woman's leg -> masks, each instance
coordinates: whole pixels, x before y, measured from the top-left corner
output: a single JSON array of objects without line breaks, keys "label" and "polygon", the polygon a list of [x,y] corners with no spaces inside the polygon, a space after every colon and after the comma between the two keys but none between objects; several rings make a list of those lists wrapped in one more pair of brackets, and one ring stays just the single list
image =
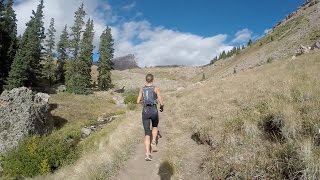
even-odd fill
[{"label": "woman's leg", "polygon": [[146,155],[147,155],[151,154],[150,149],[150,135],[145,135],[144,142],[145,149]]},{"label": "woman's leg", "polygon": [[158,128],[159,120],[158,111],[156,107],[155,108],[153,112],[152,119],[152,140],[153,142],[157,140],[156,139],[158,135]]},{"label": "woman's leg", "polygon": [[145,149],[146,155],[149,155],[150,153],[150,137],[152,133],[151,134],[150,125],[150,119],[149,119],[147,111],[144,108],[144,111],[142,115],[142,120],[145,133],[144,142]]},{"label": "woman's leg", "polygon": [[156,141],[157,135],[158,137],[158,128],[157,127],[153,127],[152,130],[152,141]]}]

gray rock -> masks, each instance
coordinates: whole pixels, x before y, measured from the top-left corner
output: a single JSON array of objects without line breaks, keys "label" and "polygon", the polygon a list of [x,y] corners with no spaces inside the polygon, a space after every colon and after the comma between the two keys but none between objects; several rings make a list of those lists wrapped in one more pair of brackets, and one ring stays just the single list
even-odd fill
[{"label": "gray rock", "polygon": [[114,116],[106,117],[100,116],[102,117],[98,117],[97,122],[99,125],[104,124],[105,124],[109,123],[113,121],[120,116]]},{"label": "gray rock", "polygon": [[303,54],[309,53],[309,51],[310,51],[308,47],[301,45],[300,45],[296,51],[295,54],[295,56],[299,56]]},{"label": "gray rock", "polygon": [[97,121],[98,123],[102,123],[105,122],[105,118],[103,117],[98,117]]},{"label": "gray rock", "polygon": [[44,101],[48,103],[49,101],[50,96],[48,94],[44,93],[37,93],[36,95],[38,96]]},{"label": "gray rock", "polygon": [[26,136],[34,134],[43,135],[51,131],[53,127],[53,120],[49,112],[49,106],[48,102],[49,98],[49,95],[41,93],[35,94],[27,88],[23,87],[21,88],[17,88],[10,91],[5,91],[1,94],[0,99],[0,153],[4,152],[9,149],[17,146],[19,141]]},{"label": "gray rock", "polygon": [[311,46],[312,51],[313,50],[319,50],[320,48],[320,41],[316,42]]},{"label": "gray rock", "polygon": [[67,89],[65,85],[58,85],[60,86],[56,87],[56,91],[59,92],[65,92]]},{"label": "gray rock", "polygon": [[90,135],[92,131],[90,128],[84,127],[86,128],[82,128],[81,131],[81,136],[82,138],[86,138],[86,137],[90,136]]}]

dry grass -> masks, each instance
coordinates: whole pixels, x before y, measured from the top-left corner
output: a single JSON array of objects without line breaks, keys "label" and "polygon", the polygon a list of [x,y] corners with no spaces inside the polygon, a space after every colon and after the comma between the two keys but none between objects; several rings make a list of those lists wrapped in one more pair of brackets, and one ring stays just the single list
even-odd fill
[{"label": "dry grass", "polygon": [[[181,87],[186,86],[186,81],[182,80],[177,81],[175,80],[170,79],[169,76],[177,75],[178,77],[178,74],[184,74],[182,69],[177,68],[173,73],[170,68],[156,68],[148,70],[143,69],[139,69],[120,71],[113,71],[112,74],[113,80],[116,88],[122,88],[124,85],[126,90],[135,89],[141,88],[141,87],[145,85],[145,77],[147,73],[153,73],[155,76],[154,86],[159,86],[163,92],[170,92],[177,90],[177,88]],[[172,74],[165,77],[164,78],[164,74],[169,74],[170,71]],[[161,75],[158,74],[163,74]]]},{"label": "dry grass", "polygon": [[81,128],[86,125],[93,123],[97,120],[98,117],[103,115],[108,116],[125,113],[124,110],[116,106],[112,99],[112,96],[107,92],[98,92],[88,96],[69,94],[70,93],[53,94],[50,99],[50,103],[53,108],[51,112],[53,116],[58,122],[64,120],[65,122],[64,128]]},{"label": "dry grass", "polygon": [[[211,79],[204,84],[188,88],[175,94],[166,109],[173,109],[171,119],[175,122],[172,126],[172,131],[179,134],[198,133],[199,139],[212,150],[203,158],[202,169],[214,179],[222,179],[230,177],[249,179],[260,177],[269,179],[286,178],[306,178],[311,179],[319,176],[320,163],[313,158],[319,156],[320,150],[314,139],[320,127],[319,119],[320,97],[320,81],[318,73],[320,69],[320,54],[309,54],[294,60],[289,59],[265,65],[237,75],[222,79]],[[183,153],[172,149],[170,157],[179,157],[183,159]],[[182,165],[176,168],[182,173],[178,176],[183,177],[183,172],[188,170],[188,166]],[[188,149],[188,145],[183,145],[177,149]],[[178,138],[170,140],[177,143],[182,140]],[[275,128],[269,123],[283,125]]]}]

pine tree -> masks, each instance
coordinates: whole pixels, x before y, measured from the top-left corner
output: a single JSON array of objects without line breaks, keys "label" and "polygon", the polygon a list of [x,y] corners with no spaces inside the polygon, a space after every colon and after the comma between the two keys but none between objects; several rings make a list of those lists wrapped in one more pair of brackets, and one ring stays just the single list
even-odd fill
[{"label": "pine tree", "polygon": [[225,51],[224,50],[221,54],[221,59],[226,59],[226,55],[227,56]]},{"label": "pine tree", "polygon": [[58,58],[57,65],[56,78],[57,82],[61,83],[65,83],[65,64],[68,58],[68,41],[69,37],[67,29],[67,25],[66,25],[61,35],[60,36],[60,40],[58,43],[57,52]]},{"label": "pine tree", "polygon": [[82,29],[85,24],[84,20],[83,20],[86,15],[86,13],[84,10],[84,4],[82,3],[78,10],[75,13],[75,20],[74,24],[71,28],[71,32],[70,37],[71,38],[70,43],[70,50],[73,56],[72,58],[75,59],[77,59],[79,54],[80,48],[81,37]]},{"label": "pine tree", "polygon": [[[83,44],[81,40],[81,36],[83,25],[85,24],[83,20],[86,14],[87,13],[84,11],[84,7],[83,3],[79,8],[75,13],[75,20],[74,24],[71,28],[71,32],[70,37],[71,39],[69,43],[70,51],[72,55],[72,60],[67,63],[66,68],[66,82],[67,90],[70,92],[78,94],[83,94],[87,93],[88,80],[86,76],[83,75],[87,73],[85,66],[86,68],[89,60],[79,60],[79,54],[81,54],[80,50],[81,50]],[[87,39],[87,34],[86,37]]]},{"label": "pine tree", "polygon": [[236,54],[239,54],[241,50],[241,49],[240,45],[238,48],[237,46],[237,50]]},{"label": "pine tree", "polygon": [[253,43],[251,39],[250,39],[247,44],[248,47],[252,45],[252,43]]},{"label": "pine tree", "polygon": [[102,34],[100,37],[100,43],[99,54],[100,52],[99,62],[98,73],[99,71],[98,82],[98,86],[100,90],[107,90],[112,87],[111,74],[112,66],[112,62],[114,51],[113,45],[114,45],[112,36],[111,31],[111,30],[108,26],[107,28]]},{"label": "pine tree", "polygon": [[41,59],[42,42],[44,38],[43,17],[43,0],[41,0],[38,6],[36,12],[32,12],[33,16],[32,16],[30,21],[26,24],[27,27],[19,43],[19,47],[16,54],[13,62],[11,68],[7,82],[8,83],[7,88],[10,89],[17,87],[26,86],[32,86],[36,84],[41,76],[41,67],[40,63]]},{"label": "pine tree", "polygon": [[46,35],[45,46],[44,65],[42,71],[42,73],[45,79],[48,80],[50,86],[52,85],[55,79],[56,66],[54,62],[54,56],[53,52],[55,47],[55,36],[56,30],[54,26],[54,19],[52,18],[50,22],[50,25],[47,31]]},{"label": "pine tree", "polygon": [[81,52],[79,57],[79,61],[81,61],[81,65],[84,67],[81,67],[81,72],[80,72],[85,80],[83,86],[88,87],[90,87],[91,83],[91,68],[93,60],[92,53],[94,48],[93,44],[94,32],[93,21],[89,19],[86,24],[86,27],[84,32],[83,37],[81,44]]},{"label": "pine tree", "polygon": [[[0,52],[2,52],[3,43],[4,29],[3,12],[4,14],[4,3],[3,1],[5,0],[0,0]],[[6,58],[2,57],[2,53],[0,53],[0,91],[1,93],[2,89],[4,82],[3,83],[4,79],[4,74],[3,76],[4,69],[5,59]]]},{"label": "pine tree", "polygon": [[16,21],[17,21],[15,12],[13,9],[13,0],[8,0],[6,4],[4,6],[3,0],[1,0],[0,3],[0,38],[1,42],[0,55],[0,91],[1,91],[4,81],[7,77],[10,70],[10,68],[14,58],[18,44],[17,39],[17,28]]}]

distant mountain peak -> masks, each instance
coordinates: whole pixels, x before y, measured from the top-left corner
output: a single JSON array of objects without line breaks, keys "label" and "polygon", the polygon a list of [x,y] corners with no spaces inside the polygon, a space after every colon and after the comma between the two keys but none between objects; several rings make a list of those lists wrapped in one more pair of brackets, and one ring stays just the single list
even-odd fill
[{"label": "distant mountain peak", "polygon": [[114,64],[114,66],[113,66],[115,70],[123,70],[130,69],[139,68],[138,64],[137,63],[136,58],[134,54],[129,54],[127,55],[115,58],[112,60]]}]

